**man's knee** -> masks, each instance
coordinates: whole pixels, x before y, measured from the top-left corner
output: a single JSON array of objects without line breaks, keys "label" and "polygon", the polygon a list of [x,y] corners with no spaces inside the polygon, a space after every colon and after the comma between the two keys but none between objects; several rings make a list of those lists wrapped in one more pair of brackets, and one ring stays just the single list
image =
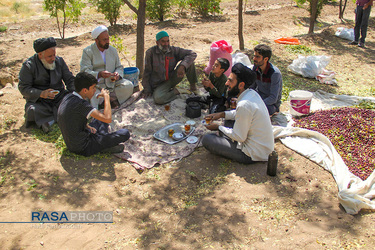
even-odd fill
[{"label": "man's knee", "polygon": [[153,96],[153,97],[155,104],[163,104],[167,103],[165,101],[166,99],[164,95],[159,91],[154,91]]},{"label": "man's knee", "polygon": [[130,137],[130,133],[128,129],[121,129],[116,132],[121,136],[123,142],[127,141],[127,139],[128,141]]},{"label": "man's knee", "polygon": [[34,121],[35,119],[35,106],[33,105],[28,105],[30,106],[26,107],[25,112],[25,116],[28,121]]},{"label": "man's knee", "polygon": [[213,138],[217,136],[214,134],[207,134],[203,136],[202,139],[202,145],[207,149],[209,149],[211,146],[213,142]]}]

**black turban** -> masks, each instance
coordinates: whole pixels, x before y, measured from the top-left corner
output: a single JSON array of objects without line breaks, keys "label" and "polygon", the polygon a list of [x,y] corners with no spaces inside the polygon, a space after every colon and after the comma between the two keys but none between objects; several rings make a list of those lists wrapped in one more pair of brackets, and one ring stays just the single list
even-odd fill
[{"label": "black turban", "polygon": [[233,65],[232,69],[232,73],[234,73],[237,77],[238,84],[240,82],[244,82],[245,84],[245,89],[248,88],[254,84],[256,79],[256,73],[252,70],[241,63],[236,63],[238,64]]},{"label": "black turban", "polygon": [[55,39],[52,37],[48,37],[50,38],[40,38],[34,41],[34,42],[33,46],[36,53],[42,52],[43,51],[52,47],[56,47],[57,44],[56,43]]}]

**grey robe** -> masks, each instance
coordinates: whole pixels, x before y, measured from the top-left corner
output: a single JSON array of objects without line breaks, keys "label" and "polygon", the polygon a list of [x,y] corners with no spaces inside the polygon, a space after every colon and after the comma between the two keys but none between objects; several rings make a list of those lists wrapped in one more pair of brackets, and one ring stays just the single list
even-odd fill
[{"label": "grey robe", "polygon": [[[56,121],[58,106],[64,96],[68,92],[65,87],[71,92],[75,90],[74,85],[74,76],[70,71],[63,58],[56,56],[55,62],[57,67],[52,71],[45,69],[37,54],[35,54],[26,60],[23,64],[19,74],[19,80],[18,89],[26,100],[25,110],[26,122],[34,121],[39,127],[46,122]],[[41,92],[50,88],[61,91],[53,100],[41,98],[40,97]],[[28,116],[30,109],[34,110],[32,116]]]},{"label": "grey robe", "polygon": [[[105,58],[107,63],[104,63],[103,59],[99,50],[95,42],[84,49],[83,52],[80,63],[80,72],[86,72],[91,74],[97,78],[99,72],[105,70],[112,73],[117,71],[121,78],[115,82],[111,82],[110,78],[105,78],[107,79],[100,78],[97,87],[100,88],[106,88],[110,90],[110,91],[114,90],[117,98],[120,104],[124,102],[132,95],[133,91],[133,86],[132,82],[126,79],[123,79],[123,67],[121,64],[117,51],[114,47],[110,46],[106,51]],[[99,102],[95,95],[101,92],[98,89],[95,94],[91,100],[91,105],[97,109]]]}]

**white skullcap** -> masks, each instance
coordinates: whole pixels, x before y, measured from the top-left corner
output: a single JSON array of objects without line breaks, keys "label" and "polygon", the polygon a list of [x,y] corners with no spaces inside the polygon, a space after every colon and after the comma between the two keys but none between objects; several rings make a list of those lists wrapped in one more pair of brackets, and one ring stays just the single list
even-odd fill
[{"label": "white skullcap", "polygon": [[96,39],[102,32],[107,31],[108,31],[107,27],[103,25],[101,25],[97,27],[92,31],[92,35],[93,39]]}]

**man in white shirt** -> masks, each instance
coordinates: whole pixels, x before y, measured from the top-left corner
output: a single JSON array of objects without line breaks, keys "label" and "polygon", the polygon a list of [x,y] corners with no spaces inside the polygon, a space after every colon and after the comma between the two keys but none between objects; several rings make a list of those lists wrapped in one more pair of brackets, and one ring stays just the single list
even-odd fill
[{"label": "man in white shirt", "polygon": [[221,118],[225,118],[225,120],[235,120],[232,128],[227,121],[223,126],[213,122],[205,127],[213,132],[219,130],[223,136],[215,134],[208,134],[202,137],[202,142],[203,146],[212,153],[243,163],[248,164],[258,161],[267,161],[269,154],[274,150],[274,140],[272,127],[267,108],[258,93],[252,89],[247,89],[256,81],[256,73],[242,64],[237,62],[232,68],[232,72],[228,78],[226,85],[228,89],[228,95],[237,97],[237,104],[236,109],[208,115],[213,120],[217,120]]},{"label": "man in white shirt", "polygon": [[109,45],[109,38],[108,29],[102,25],[95,28],[92,32],[92,37],[96,41],[84,49],[80,63],[80,71],[89,73],[98,79],[97,90],[94,96],[90,99],[91,104],[94,108],[98,108],[99,101],[97,96],[102,88],[106,89],[111,93],[111,97],[115,96],[120,105],[128,99],[132,95],[134,87],[131,81],[123,78],[123,67],[120,61],[117,50],[113,47]]}]

